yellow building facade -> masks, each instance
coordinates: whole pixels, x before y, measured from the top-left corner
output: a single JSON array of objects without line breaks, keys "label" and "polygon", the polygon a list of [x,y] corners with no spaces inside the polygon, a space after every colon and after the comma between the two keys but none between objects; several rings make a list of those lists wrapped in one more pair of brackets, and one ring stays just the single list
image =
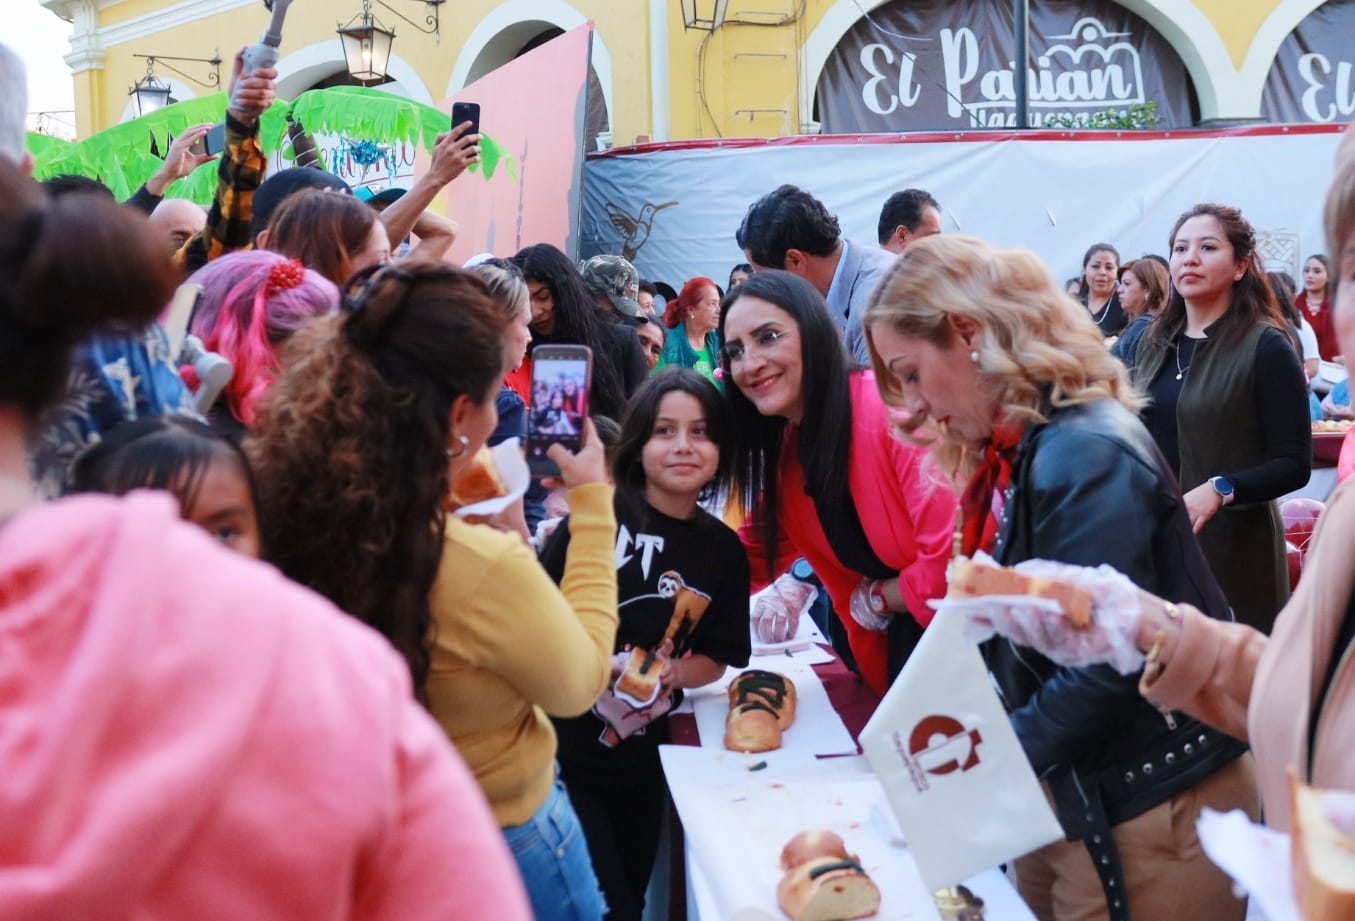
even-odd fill
[{"label": "yellow building facade", "polygon": [[[434,6],[415,0],[388,0],[392,8],[418,24],[436,10],[440,34],[424,35],[376,1],[371,12],[396,33],[386,89],[429,104],[443,99],[546,37],[592,20],[596,24],[592,60],[614,144],[723,137],[770,137],[817,132],[815,97],[824,70],[845,35],[871,13],[906,0],[734,0],[726,5],[725,23],[715,30],[685,26],[682,0],[456,0]],[[223,89],[235,49],[259,39],[269,17],[260,0],[40,0],[47,9],[73,23],[71,66],[75,86],[78,136],[83,138],[134,115],[127,92],[146,72],[145,55],[224,59],[219,69]],[[1263,92],[1275,55],[1292,31],[1323,5],[1322,0],[1123,0],[1116,4],[1146,21],[1181,59],[1193,89],[1194,122],[1209,124],[1260,118]],[[288,16],[281,49],[279,92],[285,99],[347,72],[335,28],[361,12],[361,0],[295,0]],[[183,76],[157,64],[156,75],[170,83],[179,99],[217,91],[193,81],[207,81],[211,65],[177,61]],[[698,11],[715,9],[716,0],[690,0]],[[1330,110],[1349,119],[1343,99]]]}]

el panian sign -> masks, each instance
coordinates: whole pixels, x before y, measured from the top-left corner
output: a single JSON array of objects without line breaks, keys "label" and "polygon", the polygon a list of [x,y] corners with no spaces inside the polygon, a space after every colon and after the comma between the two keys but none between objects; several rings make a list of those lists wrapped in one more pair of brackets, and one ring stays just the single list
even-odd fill
[{"label": "el panian sign", "polygon": [[[943,129],[965,130],[1015,127],[1015,29],[1008,0],[963,0],[921,3],[896,0],[864,16],[844,35],[824,66],[817,88],[818,115],[824,134],[881,133]],[[1039,127],[1052,116],[1074,118],[1154,103],[1161,128],[1192,125],[1191,85],[1183,63],[1167,41],[1142,19],[1112,2],[1052,2],[1030,7],[1028,89],[1031,127]]]}]

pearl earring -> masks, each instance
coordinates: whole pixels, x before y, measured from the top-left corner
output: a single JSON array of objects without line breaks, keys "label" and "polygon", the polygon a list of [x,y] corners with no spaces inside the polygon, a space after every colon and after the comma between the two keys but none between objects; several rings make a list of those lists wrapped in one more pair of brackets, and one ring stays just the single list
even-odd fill
[{"label": "pearl earring", "polygon": [[459,458],[467,452],[469,445],[469,438],[463,434],[455,436],[459,445],[459,449],[454,451],[448,447],[446,453],[449,458]]},{"label": "pearl earring", "polygon": [[980,359],[980,352],[976,349],[970,352],[971,361],[977,364]]}]

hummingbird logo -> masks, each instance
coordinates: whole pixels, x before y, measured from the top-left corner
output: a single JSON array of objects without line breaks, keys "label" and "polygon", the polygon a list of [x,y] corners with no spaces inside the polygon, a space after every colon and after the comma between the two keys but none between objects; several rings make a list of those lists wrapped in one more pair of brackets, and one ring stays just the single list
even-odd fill
[{"label": "hummingbird logo", "polygon": [[651,234],[654,217],[659,211],[680,204],[676,201],[670,201],[659,204],[645,203],[637,217],[632,217],[628,212],[612,202],[606,203],[605,208],[612,224],[624,237],[622,257],[628,261],[634,261],[638,252],[643,246]]}]

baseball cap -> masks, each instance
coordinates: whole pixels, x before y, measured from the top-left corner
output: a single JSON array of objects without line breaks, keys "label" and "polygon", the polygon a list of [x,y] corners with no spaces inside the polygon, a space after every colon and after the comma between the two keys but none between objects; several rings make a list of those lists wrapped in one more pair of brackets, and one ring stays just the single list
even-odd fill
[{"label": "baseball cap", "polygon": [[581,268],[581,273],[588,288],[595,293],[605,295],[611,304],[620,312],[629,317],[638,319],[648,316],[637,301],[639,276],[634,266],[624,258],[614,255],[598,255],[587,260]]},{"label": "baseball cap", "polygon": [[399,200],[407,192],[404,188],[392,187],[379,191],[374,190],[367,186],[361,186],[354,190],[354,196],[363,201],[389,204]]}]

